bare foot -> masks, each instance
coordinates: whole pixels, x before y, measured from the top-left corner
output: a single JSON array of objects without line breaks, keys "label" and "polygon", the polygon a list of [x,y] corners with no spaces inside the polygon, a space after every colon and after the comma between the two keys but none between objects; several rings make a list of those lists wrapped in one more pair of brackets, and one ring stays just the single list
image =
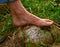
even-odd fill
[{"label": "bare foot", "polygon": [[24,7],[21,2],[22,1],[16,0],[18,1],[8,3],[8,5],[10,8],[11,12],[14,25],[19,26],[27,25],[28,24],[32,24],[38,26],[49,26],[53,24],[53,21],[46,19],[42,19],[28,12]]},{"label": "bare foot", "polygon": [[37,26],[41,26],[39,27],[44,26],[51,26],[53,23],[54,22],[48,19],[42,19],[38,17],[37,17],[34,15],[29,13],[27,14],[23,15],[25,14],[20,15],[20,14],[15,15],[13,14],[12,18],[13,16],[13,21],[14,25],[19,26],[23,26],[28,24],[32,24]]}]

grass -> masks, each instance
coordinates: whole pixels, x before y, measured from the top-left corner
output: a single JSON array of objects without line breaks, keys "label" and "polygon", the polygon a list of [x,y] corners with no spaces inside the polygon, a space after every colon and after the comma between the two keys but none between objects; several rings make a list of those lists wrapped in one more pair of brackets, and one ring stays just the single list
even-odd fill
[{"label": "grass", "polygon": [[[32,13],[37,16],[41,18],[45,18],[50,19],[59,24],[60,24],[60,7],[56,1],[52,0],[22,0],[22,2],[25,8],[31,13]],[[0,10],[2,10],[0,13],[0,36],[2,36],[6,35],[7,34],[8,35],[12,33],[14,29],[15,30],[18,28],[12,24],[12,18],[7,8],[8,7],[3,7],[5,8]],[[28,45],[30,45],[29,43]],[[1,38],[2,37],[0,37],[0,38]],[[59,38],[60,40],[60,37]]]},{"label": "grass", "polygon": [[39,17],[43,18],[47,18],[53,20],[58,23],[60,23],[60,19],[59,21],[60,17],[60,7],[56,5],[58,4],[56,2],[52,0],[53,1],[49,0],[44,0],[46,1],[42,0],[41,1],[39,0],[32,0],[34,1],[30,0],[24,0],[26,1],[22,0],[23,4],[27,9],[28,11],[34,14]]}]

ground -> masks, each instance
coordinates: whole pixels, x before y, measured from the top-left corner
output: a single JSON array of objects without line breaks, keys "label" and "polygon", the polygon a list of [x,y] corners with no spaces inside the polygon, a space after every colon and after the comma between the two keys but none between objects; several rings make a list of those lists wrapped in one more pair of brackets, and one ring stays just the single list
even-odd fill
[{"label": "ground", "polygon": [[[50,47],[55,47],[55,46],[57,47],[58,46],[59,46],[59,43],[56,42],[59,42],[60,41],[60,36],[59,36],[60,34],[57,35],[56,33],[60,31],[58,31],[60,29],[60,20],[59,19],[60,19],[60,6],[59,6],[59,3],[54,0],[45,0],[44,2],[43,0],[40,1],[40,0],[22,0],[22,2],[25,7],[30,12],[36,15],[37,16],[42,18],[47,18],[50,19],[54,21],[54,23],[56,26],[53,26],[53,27],[56,27],[57,26],[58,29],[55,28],[53,29],[52,30],[49,28],[53,34],[53,36],[55,36],[55,37],[53,37],[55,41],[57,41],[53,43],[53,46]],[[0,6],[0,38],[2,38],[2,36],[15,36],[11,34],[14,34],[14,32],[16,32],[18,30],[18,28],[20,28],[20,27],[17,27],[12,24],[12,19],[10,13],[9,13],[9,9],[8,6],[6,4],[2,6]],[[14,45],[15,43],[13,44],[13,46],[11,46],[12,44],[11,42],[14,42],[11,40],[12,38],[8,37],[7,40],[1,44],[1,46],[0,47],[9,47],[10,46],[10,47],[12,47],[16,45]],[[3,45],[7,45],[8,43],[10,43],[9,46],[3,46]],[[51,33],[48,32],[48,33],[45,34],[51,35]],[[31,47],[31,46],[29,46],[30,45],[30,43],[28,44],[28,47]],[[47,47],[43,44],[44,46],[43,47]],[[39,47],[35,45],[34,46]],[[1,41],[3,41],[0,39]],[[48,39],[49,41],[51,41]],[[58,45],[56,46],[56,45]],[[30,29],[30,28],[29,28]],[[58,37],[57,36],[58,36]],[[20,42],[19,42],[20,43]],[[22,42],[23,43],[23,42]],[[52,43],[52,42],[51,42]],[[57,44],[56,43],[57,43]],[[24,45],[24,44],[23,44]],[[17,46],[16,46],[17,47]],[[24,46],[23,47],[24,47]]]}]

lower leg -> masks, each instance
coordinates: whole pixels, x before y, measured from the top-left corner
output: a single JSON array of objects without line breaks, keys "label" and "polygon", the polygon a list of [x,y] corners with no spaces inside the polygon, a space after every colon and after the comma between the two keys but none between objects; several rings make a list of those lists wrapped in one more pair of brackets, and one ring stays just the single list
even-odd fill
[{"label": "lower leg", "polygon": [[49,26],[53,24],[53,21],[45,19],[43,19],[39,18],[32,14],[27,11],[23,6],[21,2],[22,1],[16,0],[17,1],[8,3],[8,5],[10,8],[12,16],[13,22],[16,26],[22,26],[28,24],[33,24],[39,26]]}]

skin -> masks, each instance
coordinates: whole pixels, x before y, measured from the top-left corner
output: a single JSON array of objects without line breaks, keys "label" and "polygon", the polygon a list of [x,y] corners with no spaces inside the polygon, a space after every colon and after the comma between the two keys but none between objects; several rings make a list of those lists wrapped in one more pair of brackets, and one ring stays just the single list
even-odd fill
[{"label": "skin", "polygon": [[53,23],[54,22],[48,19],[43,19],[36,16],[27,11],[22,4],[20,0],[17,0],[13,2],[9,2],[8,5],[10,8],[10,14],[11,12],[13,22],[15,26],[23,26],[28,24],[32,24],[40,27],[43,26],[51,26]]}]

